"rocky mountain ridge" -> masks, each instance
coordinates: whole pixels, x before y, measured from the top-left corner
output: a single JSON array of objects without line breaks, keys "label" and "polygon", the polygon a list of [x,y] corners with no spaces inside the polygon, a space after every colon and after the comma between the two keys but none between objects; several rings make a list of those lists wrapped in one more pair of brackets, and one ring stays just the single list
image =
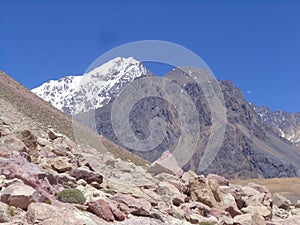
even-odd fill
[{"label": "rocky mountain ridge", "polygon": [[[227,127],[223,143],[217,157],[211,165],[204,173],[218,173],[228,178],[283,177],[291,177],[300,175],[300,152],[288,143],[279,139],[275,132],[271,130],[261,121],[261,117],[257,117],[257,112],[253,106],[246,101],[241,91],[228,81],[220,81],[219,83],[222,89],[225,101],[227,112]],[[142,140],[149,136],[149,122],[155,118],[163,119],[167,125],[167,135],[159,146],[150,152],[142,152],[129,148],[117,137],[113,128],[112,119],[112,108],[115,99],[121,91],[129,85],[132,81],[152,74],[137,61],[133,61],[143,69],[136,73],[138,76],[130,76],[130,69],[127,75],[133,79],[119,86],[117,79],[113,84],[121,88],[114,89],[113,96],[105,89],[96,88],[98,82],[91,82],[92,87],[86,88],[88,102],[85,104],[82,95],[75,94],[74,98],[79,99],[79,104],[74,104],[82,107],[80,111],[87,111],[81,114],[85,119],[89,118],[87,124],[95,124],[98,133],[119,145],[152,162],[159,158],[164,151],[168,150],[172,151],[178,142],[181,134],[181,128],[178,124],[178,116],[174,107],[169,103],[161,98],[149,97],[140,101],[132,107],[128,120],[131,128],[135,136]],[[209,139],[209,135],[212,125],[210,109],[205,95],[198,85],[189,80],[186,80],[187,74],[182,74],[181,70],[173,70],[165,76],[167,76],[175,78],[174,82],[178,82],[183,90],[189,95],[198,111],[201,131],[199,138],[199,144],[195,153],[187,164],[184,166],[185,170],[192,169],[198,173],[202,173],[202,171],[197,171],[201,157]],[[108,96],[108,101],[102,102],[101,107],[97,107],[98,102],[96,96]],[[114,69],[115,61],[120,62],[120,58],[103,65],[107,72],[112,64]],[[110,85],[112,77],[112,73],[102,74],[101,82],[107,78]],[[126,59],[121,58],[121,61],[132,61],[132,58]],[[123,72],[116,72],[118,68],[113,70],[117,74],[123,74]],[[90,81],[92,77],[87,76],[87,80]],[[89,108],[96,108],[96,110],[92,109],[89,114]],[[177,77],[183,77],[180,82]],[[100,65],[99,70],[104,71]],[[124,75],[121,75],[117,77],[119,79]],[[100,79],[96,75],[94,79]]]},{"label": "rocky mountain ridge", "polygon": [[262,123],[263,123],[270,127],[279,137],[283,138],[292,143],[298,147],[300,147],[300,113],[298,112],[294,113],[290,113],[283,111],[272,111],[267,107],[265,107],[261,106],[263,107],[254,107],[254,110],[257,112],[258,116]]},{"label": "rocky mountain ridge", "polygon": [[[209,139],[209,135],[212,124],[209,108],[206,97],[198,86],[192,82],[183,83],[182,88],[191,98],[199,114],[200,130],[198,145],[194,155],[184,167],[186,171],[190,169],[195,171],[199,174],[217,173],[228,178],[248,178],[263,177],[267,178],[276,177],[288,177],[299,176],[300,158],[300,152],[292,146],[279,139],[262,124],[258,118],[252,106],[245,100],[243,95],[239,89],[234,86],[232,82],[228,81],[221,81],[220,85],[223,91],[227,113],[227,119],[226,130],[223,142],[217,156],[210,166],[203,172],[197,170],[201,157]],[[114,131],[111,119],[113,102],[109,103],[95,112],[97,128],[98,132],[119,145],[152,162],[156,160],[166,150],[172,151],[177,144],[180,137],[180,128],[176,111],[172,105],[161,99],[152,97],[148,97],[132,107],[130,115],[128,119],[131,128],[136,136],[142,139],[149,135],[149,122],[155,118],[159,118],[167,122],[166,131],[167,135],[164,139],[162,143],[150,152],[141,152],[128,148],[120,142]],[[173,69],[172,73],[174,77],[179,77],[182,72]]]},{"label": "rocky mountain ridge", "polygon": [[[71,122],[67,117],[34,95],[0,71],[0,223],[4,225],[28,225],[32,224],[43,225],[110,225],[136,225],[145,224],[152,225],[188,225],[192,224],[243,225],[249,224],[262,225],[293,225],[298,224],[300,216],[300,207],[299,202],[294,203],[279,194],[272,194],[264,187],[251,183],[245,186],[233,185],[226,178],[211,174],[206,177],[198,175],[191,171],[183,172],[176,164],[170,153],[165,152],[162,157],[150,165],[144,164],[139,166],[127,160],[122,160],[110,152],[113,145],[107,145],[105,152],[100,146],[93,148],[87,145],[83,147],[78,146],[63,128],[68,127]],[[18,100],[23,103],[29,101],[27,105],[18,104]],[[37,100],[39,104],[37,108],[33,108]],[[64,125],[61,129],[56,120]],[[44,115],[43,119],[38,117]]]}]

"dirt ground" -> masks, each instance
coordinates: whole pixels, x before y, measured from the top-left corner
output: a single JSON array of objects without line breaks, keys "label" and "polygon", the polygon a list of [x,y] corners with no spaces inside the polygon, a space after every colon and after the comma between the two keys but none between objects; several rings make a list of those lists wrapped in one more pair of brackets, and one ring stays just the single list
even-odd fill
[{"label": "dirt ground", "polygon": [[259,179],[239,180],[232,180],[231,183],[236,184],[245,185],[251,182],[266,186],[270,191],[271,193],[275,193],[276,192],[281,194],[289,199],[294,203],[298,200],[300,200],[300,178],[273,178],[271,179]]}]

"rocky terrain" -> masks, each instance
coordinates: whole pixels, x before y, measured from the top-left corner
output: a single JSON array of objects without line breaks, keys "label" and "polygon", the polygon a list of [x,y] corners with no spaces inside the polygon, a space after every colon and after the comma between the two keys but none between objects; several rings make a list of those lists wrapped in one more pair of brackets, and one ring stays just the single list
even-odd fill
[{"label": "rocky terrain", "polygon": [[10,225],[24,225],[29,224],[54,225],[98,225],[114,224],[119,225],[138,225],[142,224],[157,225],[163,224],[176,225],[202,224],[235,225],[295,225],[300,223],[300,202],[293,203],[278,193],[271,194],[265,187],[252,183],[243,186],[232,184],[225,178],[214,174],[210,174],[206,176],[198,175],[191,171],[184,172],[177,164],[172,155],[167,151],[157,160],[150,165],[134,156],[121,157],[126,153],[107,140],[103,142],[107,145],[93,147],[75,142],[68,128],[72,126],[70,118],[58,111],[31,93],[6,75],[0,71],[0,223]]},{"label": "rocky terrain", "polygon": [[300,113],[291,113],[283,111],[272,111],[267,107],[254,107],[254,110],[257,112],[258,116],[262,123],[266,124],[268,126],[273,130],[276,135],[294,144],[295,146],[300,147]]}]

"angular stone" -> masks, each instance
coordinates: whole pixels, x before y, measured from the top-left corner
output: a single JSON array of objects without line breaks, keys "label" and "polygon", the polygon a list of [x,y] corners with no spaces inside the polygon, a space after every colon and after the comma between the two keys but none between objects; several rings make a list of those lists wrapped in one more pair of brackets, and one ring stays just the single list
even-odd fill
[{"label": "angular stone", "polygon": [[99,217],[102,218],[107,221],[114,221],[114,216],[110,208],[108,203],[102,199],[100,199],[98,200],[93,202],[89,202],[88,204],[88,208],[91,212],[95,214]]},{"label": "angular stone", "polygon": [[87,183],[91,184],[93,182],[98,182],[96,183],[101,184],[103,180],[103,176],[95,172],[91,171],[86,167],[81,167],[74,169],[70,171],[70,175],[78,180],[81,179],[85,180]]},{"label": "angular stone", "polygon": [[52,163],[52,167],[59,172],[64,172],[69,171],[73,168],[72,164],[69,163],[69,158],[65,157],[58,157],[54,159]]},{"label": "angular stone", "polygon": [[44,147],[51,144],[49,140],[48,142],[48,140],[44,138],[38,137],[37,140],[38,145],[42,146],[43,147]]},{"label": "angular stone", "polygon": [[233,219],[234,225],[266,225],[266,223],[265,221],[260,215],[256,214],[242,214],[244,215],[239,215],[237,216]]},{"label": "angular stone", "polygon": [[29,186],[22,183],[14,183],[9,186],[1,192],[1,201],[11,206],[14,206],[23,209],[27,209],[28,205],[32,202],[37,202],[39,198],[38,192],[36,190]]},{"label": "angular stone", "polygon": [[275,205],[273,207],[273,212],[272,210],[273,216],[273,217],[278,218],[285,219],[289,217],[290,215],[290,213],[285,210],[281,208],[277,208],[279,207]]},{"label": "angular stone", "polygon": [[229,180],[224,177],[220,176],[216,174],[208,174],[206,178],[208,181],[211,180],[216,180],[218,182],[219,186],[229,186]]},{"label": "angular stone", "polygon": [[241,211],[245,214],[249,213],[252,214],[257,213],[265,218],[271,219],[272,217],[272,211],[271,211],[265,206],[251,206],[251,205],[245,208],[242,208]]},{"label": "angular stone", "polygon": [[145,199],[149,201],[153,201],[153,199],[147,195],[137,186],[134,183],[125,181],[121,181],[118,179],[112,177],[112,178],[107,179],[101,184],[102,190],[108,193],[112,193],[113,194],[118,193],[129,194],[133,196],[134,197],[141,198]]},{"label": "angular stone", "polygon": [[180,167],[179,166],[176,159],[175,158],[169,151],[165,151],[160,158],[153,162],[147,172],[148,172],[155,175],[162,173],[167,173],[179,176],[179,177],[182,176],[183,172],[182,168]]},{"label": "angular stone", "polygon": [[77,209],[71,206],[67,205],[51,205],[43,203],[33,203],[29,205],[27,212],[27,222],[30,224],[53,225],[67,225],[65,224],[72,225],[99,225],[97,224],[105,225],[109,224],[104,220],[91,213],[84,212]]},{"label": "angular stone", "polygon": [[290,200],[287,199],[287,198],[283,196],[278,193],[274,193],[272,198],[273,200],[273,205],[279,206],[277,207],[279,208],[283,208],[281,209],[287,210],[289,209],[291,204]]},{"label": "angular stone", "polygon": [[113,214],[115,219],[118,221],[124,221],[126,217],[124,213],[117,207],[118,205],[118,203],[113,201],[108,201],[109,206],[111,211],[112,211]]},{"label": "angular stone", "polygon": [[218,184],[217,180],[216,180],[210,179],[212,180],[208,180],[208,183],[211,190],[213,194],[215,199],[217,202],[221,202],[222,200],[222,196],[221,192],[219,188],[219,184]]},{"label": "angular stone", "polygon": [[130,195],[121,194],[117,194],[113,196],[110,199],[119,203],[122,203],[129,207],[130,211],[131,214],[139,216],[149,216],[151,208],[152,208],[150,203],[147,201],[143,199],[139,199],[135,198]]},{"label": "angular stone", "polygon": [[52,140],[54,140],[58,138],[59,136],[59,135],[55,133],[56,132],[50,130],[48,133],[48,137]]},{"label": "angular stone", "polygon": [[246,196],[248,197],[256,195],[260,193],[260,192],[253,188],[252,187],[244,186],[243,188],[242,186],[242,190],[245,197]]},{"label": "angular stone", "polygon": [[209,206],[209,207],[213,207],[217,204],[213,194],[208,184],[207,184],[204,176],[198,176],[190,181],[189,189],[190,195],[193,201],[196,201],[201,202]]}]

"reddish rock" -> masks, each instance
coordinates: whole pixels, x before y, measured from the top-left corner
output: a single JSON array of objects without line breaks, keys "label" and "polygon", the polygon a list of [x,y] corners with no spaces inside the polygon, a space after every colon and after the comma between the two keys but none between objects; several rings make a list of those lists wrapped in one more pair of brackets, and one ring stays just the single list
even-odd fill
[{"label": "reddish rock", "polygon": [[125,204],[130,210],[130,213],[134,215],[141,216],[148,216],[152,207],[150,203],[144,199],[139,199],[135,198],[130,195],[122,194],[117,194],[113,196],[112,195],[111,200],[117,201],[116,202]]},{"label": "reddish rock", "polygon": [[86,167],[80,167],[75,169],[74,168],[71,172],[70,170],[70,175],[78,180],[81,179],[85,180],[86,182],[90,184],[94,182],[98,182],[96,183],[101,184],[103,181],[103,176],[97,173],[90,170]]},{"label": "reddish rock", "polygon": [[237,207],[238,206],[232,205],[228,205],[224,207],[224,210],[229,213],[232,218],[233,218],[238,215],[239,215],[243,214],[241,212]]},{"label": "reddish rock", "polygon": [[0,170],[2,174],[6,176],[7,179],[11,179],[16,178],[21,179],[24,183],[33,187],[36,187],[39,182],[39,180],[44,178],[46,174],[42,172],[36,164],[30,163],[22,157],[17,157],[19,158],[9,158],[11,159],[0,158]]},{"label": "reddish rock", "polygon": [[207,213],[206,217],[207,216],[213,216],[217,218],[219,218],[223,216],[230,217],[230,215],[227,211],[220,209],[215,208],[211,208]]},{"label": "reddish rock", "polygon": [[89,202],[88,205],[88,209],[93,213],[99,217],[102,218],[107,221],[114,221],[114,216],[110,208],[109,204],[105,201],[101,199],[98,200],[93,202]]},{"label": "reddish rock", "polygon": [[179,177],[182,176],[183,172],[182,168],[178,165],[177,161],[175,158],[169,151],[165,151],[160,158],[153,162],[148,170],[149,173],[156,175],[162,173],[166,173],[179,176]]},{"label": "reddish rock", "polygon": [[38,193],[36,190],[29,186],[22,183],[16,183],[12,184],[5,189],[1,192],[1,201],[11,206],[14,206],[23,209],[27,209],[28,205],[32,202],[37,202],[39,197]]},{"label": "reddish rock", "polygon": [[126,218],[124,213],[117,207],[118,205],[118,203],[117,202],[109,201],[108,203],[111,210],[114,216],[114,218],[118,221],[124,221],[125,219]]}]

